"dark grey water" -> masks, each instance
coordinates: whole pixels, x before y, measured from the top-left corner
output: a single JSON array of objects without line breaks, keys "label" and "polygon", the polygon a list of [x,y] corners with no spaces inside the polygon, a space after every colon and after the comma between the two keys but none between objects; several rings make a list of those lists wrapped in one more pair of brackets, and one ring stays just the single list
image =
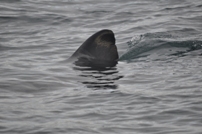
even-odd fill
[{"label": "dark grey water", "polygon": [[[130,134],[202,134],[202,14],[202,0],[138,0],[134,1],[106,0],[98,1],[86,0],[81,2],[77,0],[63,0],[59,1],[47,0],[0,0],[0,134],[93,134],[97,133],[104,134]],[[120,61],[115,67],[105,70],[93,70],[89,68],[85,68],[77,67],[71,63],[67,63],[67,60],[76,49],[91,35],[102,29],[110,29],[114,31],[120,57]]]}]

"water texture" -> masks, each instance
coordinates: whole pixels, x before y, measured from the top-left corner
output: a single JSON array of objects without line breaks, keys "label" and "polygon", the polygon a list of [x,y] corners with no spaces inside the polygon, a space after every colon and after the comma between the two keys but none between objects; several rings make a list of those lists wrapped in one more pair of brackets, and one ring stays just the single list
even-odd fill
[{"label": "water texture", "polygon": [[[0,134],[7,134],[120,134],[202,134],[202,37],[202,0],[139,0],[101,0],[96,1],[90,0],[62,0],[58,1],[50,0],[0,0]],[[94,69],[87,67],[80,67],[66,61],[80,45],[90,36],[101,29],[110,29],[114,31],[119,54],[120,60],[115,67],[101,70]]]}]

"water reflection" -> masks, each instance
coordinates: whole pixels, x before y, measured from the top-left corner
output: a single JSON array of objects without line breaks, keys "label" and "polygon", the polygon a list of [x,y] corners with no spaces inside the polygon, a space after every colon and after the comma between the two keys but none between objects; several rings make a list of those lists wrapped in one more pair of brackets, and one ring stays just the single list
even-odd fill
[{"label": "water reflection", "polygon": [[119,72],[116,67],[108,67],[104,68],[94,67],[90,67],[76,66],[76,65],[72,68],[81,72],[81,74],[79,76],[83,78],[84,78],[84,80],[80,82],[83,83],[87,87],[95,90],[104,89],[117,89],[118,85],[115,82],[121,78],[124,77],[120,75]]}]

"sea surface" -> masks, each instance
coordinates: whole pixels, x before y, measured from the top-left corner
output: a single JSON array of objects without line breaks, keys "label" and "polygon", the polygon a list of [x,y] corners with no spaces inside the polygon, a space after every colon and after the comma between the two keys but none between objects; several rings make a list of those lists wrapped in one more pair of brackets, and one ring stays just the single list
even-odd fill
[{"label": "sea surface", "polygon": [[[202,134],[202,0],[196,0],[81,0],[0,0],[0,134]],[[115,67],[99,70],[93,69],[86,67],[78,67],[67,60],[83,42],[90,36],[101,29],[111,29],[115,34],[120,60]]]}]

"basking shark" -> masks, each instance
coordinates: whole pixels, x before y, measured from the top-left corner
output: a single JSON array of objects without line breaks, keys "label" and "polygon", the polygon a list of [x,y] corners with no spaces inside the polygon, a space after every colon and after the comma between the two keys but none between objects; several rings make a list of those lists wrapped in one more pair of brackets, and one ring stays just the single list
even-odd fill
[{"label": "basking shark", "polygon": [[79,66],[83,66],[102,67],[112,67],[116,65],[118,61],[119,56],[118,55],[117,48],[115,44],[115,38],[114,34],[111,30],[105,29],[100,31],[99,31],[88,38],[73,54],[69,59],[74,61],[75,64]]}]

